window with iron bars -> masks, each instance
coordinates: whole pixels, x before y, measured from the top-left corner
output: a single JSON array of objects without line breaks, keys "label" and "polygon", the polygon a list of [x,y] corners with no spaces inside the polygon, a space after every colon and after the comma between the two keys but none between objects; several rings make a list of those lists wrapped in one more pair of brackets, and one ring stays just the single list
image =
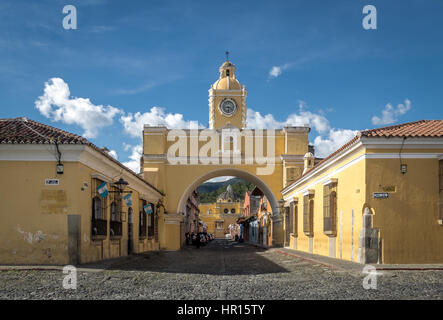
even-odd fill
[{"label": "window with iron bars", "polygon": [[115,187],[111,187],[109,194],[110,208],[110,236],[117,237],[122,236],[122,221],[121,217],[122,205],[122,196]]},{"label": "window with iron bars", "polygon": [[313,225],[314,203],[313,196],[311,195],[305,195],[303,199],[304,199],[303,208],[303,231],[308,237],[312,237],[313,235]]},{"label": "window with iron bars", "polygon": [[107,207],[107,198],[102,198],[98,192],[97,187],[104,182],[99,179],[93,178],[91,182],[91,197],[92,201],[91,224],[91,232],[92,238],[102,238],[107,236],[107,217],[106,213]]},{"label": "window with iron bars", "polygon": [[146,200],[142,200],[142,198],[139,203],[140,210],[139,213],[140,218],[139,229],[139,237],[141,238],[145,238],[147,234],[147,216],[144,211],[144,207],[147,203]]},{"label": "window with iron bars", "polygon": [[323,191],[323,223],[324,221],[323,227],[324,233],[329,236],[336,236],[337,232],[336,222],[337,200],[336,188],[335,184],[329,184],[324,186]]},{"label": "window with iron bars", "polygon": [[443,220],[443,160],[440,160],[439,163],[439,187],[440,205],[440,219]]},{"label": "window with iron bars", "polygon": [[152,213],[151,213],[147,215],[148,225],[148,238],[150,238],[154,237],[155,225],[155,221],[154,223],[155,217],[155,207],[153,203],[150,203],[152,209]]},{"label": "window with iron bars", "polygon": [[290,225],[292,234],[296,237],[298,236],[298,203],[294,201],[290,203]]},{"label": "window with iron bars", "polygon": [[158,232],[158,220],[155,216],[154,223],[154,237],[155,241],[159,242],[157,241],[159,241]]}]

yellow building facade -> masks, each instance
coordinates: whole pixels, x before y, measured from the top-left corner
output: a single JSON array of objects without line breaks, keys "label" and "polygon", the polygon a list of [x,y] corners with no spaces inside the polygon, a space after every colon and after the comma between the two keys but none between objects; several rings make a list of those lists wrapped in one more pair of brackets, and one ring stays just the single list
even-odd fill
[{"label": "yellow building facade", "polygon": [[[163,197],[162,193],[100,149],[81,137],[25,118],[0,120],[0,173],[5,182],[0,187],[2,207],[0,211],[0,264],[71,264],[84,263],[127,255],[131,252],[141,252],[159,249],[158,228],[158,214],[162,212],[161,202]],[[122,196],[132,192],[130,206],[124,201],[113,185],[120,177],[128,183]],[[107,197],[102,198],[98,195],[97,186],[107,182],[109,193]],[[153,215],[146,217],[142,207],[150,202],[154,210]]]},{"label": "yellow building facade", "polygon": [[235,225],[238,218],[242,216],[243,212],[243,201],[236,198],[232,190],[232,186],[228,185],[226,191],[219,195],[216,202],[211,204],[201,204],[199,205],[201,221],[207,225],[207,233],[213,234],[217,238],[225,238],[225,236],[230,231],[229,227]]},{"label": "yellow building facade", "polygon": [[165,203],[167,212],[159,221],[162,249],[177,250],[183,246],[185,239],[180,236],[183,225],[183,214],[186,202],[192,191],[205,181],[220,176],[234,176],[242,178],[258,186],[264,193],[270,202],[272,208],[275,230],[273,240],[275,245],[283,244],[282,224],[278,202],[281,198],[280,190],[301,175],[303,168],[303,157],[308,151],[308,127],[288,127],[272,131],[249,129],[246,122],[247,107],[246,103],[247,91],[237,78],[235,66],[228,60],[219,67],[219,79],[209,88],[209,129],[172,130],[165,127],[156,127],[145,125],[143,133],[143,152],[142,167],[144,179],[167,195]]},{"label": "yellow building facade", "polygon": [[443,188],[443,120],[434,121],[422,121],[378,129],[362,131],[353,139],[337,151],[313,167],[307,169],[301,178],[282,190],[282,194],[285,201],[285,221],[284,225],[285,245],[298,250],[363,263],[443,263],[443,228],[442,224],[443,202],[442,192]]}]

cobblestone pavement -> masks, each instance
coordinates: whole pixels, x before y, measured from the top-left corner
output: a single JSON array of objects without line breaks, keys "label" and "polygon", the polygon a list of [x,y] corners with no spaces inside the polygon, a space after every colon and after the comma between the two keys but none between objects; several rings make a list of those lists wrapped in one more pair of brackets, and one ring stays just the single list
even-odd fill
[{"label": "cobblestone pavement", "polygon": [[365,275],[358,267],[349,269],[334,268],[301,258],[285,254],[279,249],[266,250],[248,245],[222,240],[215,240],[208,245],[199,249],[189,247],[177,252],[152,252],[94,264],[84,265],[78,272],[77,290],[67,290],[62,287],[64,274],[58,270],[9,270],[0,272],[0,299],[234,299],[404,299],[443,299],[443,271],[383,271],[377,276],[377,290],[365,290],[362,285]]}]

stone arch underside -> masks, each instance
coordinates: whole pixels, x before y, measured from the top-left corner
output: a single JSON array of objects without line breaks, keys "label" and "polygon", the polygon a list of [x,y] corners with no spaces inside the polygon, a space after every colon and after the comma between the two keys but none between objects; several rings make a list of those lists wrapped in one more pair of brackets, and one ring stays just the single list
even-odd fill
[{"label": "stone arch underside", "polygon": [[182,195],[178,204],[176,212],[180,213],[184,212],[187,200],[193,191],[200,185],[204,182],[210,179],[222,176],[233,176],[241,178],[250,182],[257,186],[264,194],[270,202],[273,214],[274,215],[278,215],[280,212],[278,203],[277,199],[278,195],[276,196],[265,182],[257,176],[248,171],[239,169],[231,168],[222,168],[220,169],[215,169],[200,176],[195,179],[185,190]]}]

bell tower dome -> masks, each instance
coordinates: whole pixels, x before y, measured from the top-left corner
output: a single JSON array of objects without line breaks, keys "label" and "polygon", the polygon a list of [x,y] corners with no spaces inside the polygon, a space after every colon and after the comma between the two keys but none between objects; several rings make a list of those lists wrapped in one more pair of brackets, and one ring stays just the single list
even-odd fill
[{"label": "bell tower dome", "polygon": [[236,127],[243,130],[246,126],[246,103],[247,91],[243,85],[236,79],[236,67],[228,59],[228,52],[227,54],[227,60],[220,66],[219,71],[220,72],[219,79],[213,84],[209,90],[209,127],[212,129],[221,129],[225,127]]}]

